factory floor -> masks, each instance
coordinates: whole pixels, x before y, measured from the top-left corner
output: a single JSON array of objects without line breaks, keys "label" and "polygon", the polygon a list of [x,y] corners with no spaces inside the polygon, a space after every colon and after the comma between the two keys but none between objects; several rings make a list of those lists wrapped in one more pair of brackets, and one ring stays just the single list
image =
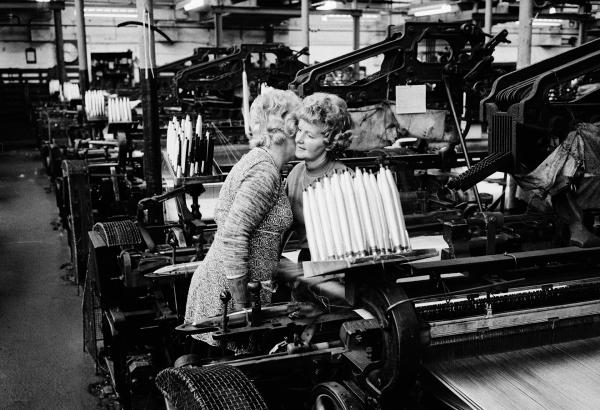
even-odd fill
[{"label": "factory floor", "polygon": [[41,161],[36,151],[0,152],[0,409],[99,409],[99,399],[92,394],[94,383],[100,383],[92,359],[83,349],[81,297],[76,286],[64,278],[66,271],[60,267],[70,259],[66,235],[56,227],[57,211],[54,194],[48,190],[50,183],[41,166]]}]

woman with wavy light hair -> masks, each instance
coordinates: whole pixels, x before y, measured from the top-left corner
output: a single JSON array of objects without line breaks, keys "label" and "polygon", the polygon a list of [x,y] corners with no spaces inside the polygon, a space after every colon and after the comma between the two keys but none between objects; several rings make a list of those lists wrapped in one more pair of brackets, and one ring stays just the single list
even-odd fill
[{"label": "woman with wavy light hair", "polygon": [[[232,169],[221,188],[215,214],[217,229],[213,242],[203,262],[194,273],[189,290],[186,309],[185,322],[194,323],[203,318],[218,315],[222,309],[222,303],[218,295],[227,288],[232,294],[231,309],[237,309],[248,306],[250,301],[247,288],[248,280],[258,280],[262,282],[261,300],[267,304],[270,300],[272,277],[278,265],[282,237],[292,224],[292,214],[289,201],[284,189],[280,172],[285,164],[294,157],[295,145],[296,123],[292,114],[300,104],[300,100],[293,92],[267,88],[254,101],[250,110],[250,144],[252,148]],[[216,344],[209,333],[197,338],[211,344]]]},{"label": "woman with wavy light hair", "polygon": [[347,168],[344,164],[336,160],[339,154],[350,145],[353,123],[345,101],[336,95],[324,93],[315,93],[305,98],[295,115],[298,125],[298,130],[296,136],[296,158],[303,161],[295,166],[287,177],[288,194],[292,208],[294,218],[293,229],[297,235],[301,248],[299,260],[310,260],[310,256],[304,223],[302,193],[304,189],[319,178],[330,175],[337,170],[343,170]]}]

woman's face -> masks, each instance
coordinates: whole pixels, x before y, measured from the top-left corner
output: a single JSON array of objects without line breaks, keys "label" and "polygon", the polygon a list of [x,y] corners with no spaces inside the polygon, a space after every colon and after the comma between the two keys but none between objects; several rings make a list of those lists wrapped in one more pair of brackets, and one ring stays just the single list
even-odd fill
[{"label": "woman's face", "polygon": [[326,154],[326,144],[325,137],[322,131],[322,128],[317,125],[313,124],[301,119],[298,124],[298,130],[296,134],[296,144],[295,155],[297,159],[307,161],[312,161],[325,156]]}]

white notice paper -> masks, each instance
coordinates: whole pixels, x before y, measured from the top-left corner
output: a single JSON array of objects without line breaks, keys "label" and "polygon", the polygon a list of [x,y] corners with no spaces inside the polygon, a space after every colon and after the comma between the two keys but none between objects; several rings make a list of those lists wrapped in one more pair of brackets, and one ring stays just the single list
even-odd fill
[{"label": "white notice paper", "polygon": [[396,87],[396,113],[399,114],[426,113],[426,85],[400,85]]}]

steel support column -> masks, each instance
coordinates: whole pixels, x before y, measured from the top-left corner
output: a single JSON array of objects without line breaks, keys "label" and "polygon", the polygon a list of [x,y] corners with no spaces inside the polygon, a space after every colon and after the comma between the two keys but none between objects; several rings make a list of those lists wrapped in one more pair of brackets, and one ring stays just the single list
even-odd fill
[{"label": "steel support column", "polygon": [[492,19],[493,15],[492,10],[492,0],[485,0],[485,10],[484,19],[485,23],[484,26],[484,30],[487,34],[492,32]]},{"label": "steel support column", "polygon": [[[146,24],[139,27],[140,39],[140,76],[143,116],[144,150],[144,174],[148,196],[162,193],[161,158],[157,90],[156,80],[154,74],[156,69],[154,32],[146,26],[153,23],[153,7],[152,0],[137,0],[138,19]],[[150,223],[161,219],[161,212],[157,211],[149,213]]]},{"label": "steel support column", "polygon": [[[302,32],[301,41],[301,48],[307,47],[310,51],[310,40],[309,35],[310,27],[309,16],[310,0],[301,0],[301,28]],[[309,64],[309,55],[303,55],[301,58],[305,64]]]},{"label": "steel support column", "polygon": [[223,39],[223,15],[220,13],[215,13],[214,16],[215,39],[215,43],[214,46],[217,47],[222,47]]},{"label": "steel support column", "polygon": [[87,55],[86,32],[85,26],[84,5],[84,0],[75,0],[77,37],[78,52],[79,68],[79,85],[82,98],[84,97],[85,92],[88,88],[89,84],[89,79]]},{"label": "steel support column", "polygon": [[[517,62],[517,69],[523,68],[529,66],[531,63],[532,26],[533,20],[533,4],[532,0],[521,0],[519,8],[518,53]],[[511,175],[507,175],[504,206],[507,211],[516,208],[516,201],[517,185],[516,181]]]},{"label": "steel support column", "polygon": [[56,60],[58,80],[62,85],[65,81],[66,73],[65,73],[64,50],[64,44],[62,24],[62,17],[60,8],[53,10],[55,31]]}]

